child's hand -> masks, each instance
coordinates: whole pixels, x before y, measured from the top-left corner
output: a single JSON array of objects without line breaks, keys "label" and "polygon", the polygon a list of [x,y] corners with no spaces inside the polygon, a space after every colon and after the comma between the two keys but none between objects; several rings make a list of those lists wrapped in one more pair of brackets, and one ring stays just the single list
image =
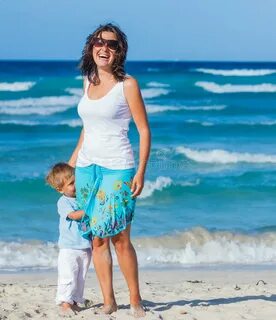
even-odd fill
[{"label": "child's hand", "polygon": [[67,217],[70,219],[75,220],[81,220],[84,214],[84,211],[82,210],[77,210],[75,211],[74,211],[70,213],[69,213]]}]

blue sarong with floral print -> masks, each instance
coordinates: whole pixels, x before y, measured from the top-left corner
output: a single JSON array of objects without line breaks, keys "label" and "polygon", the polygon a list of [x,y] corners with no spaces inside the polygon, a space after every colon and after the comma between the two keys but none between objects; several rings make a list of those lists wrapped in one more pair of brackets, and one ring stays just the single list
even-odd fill
[{"label": "blue sarong with floral print", "polygon": [[131,185],[135,172],[135,168],[127,169],[109,169],[95,164],[85,167],[76,167],[75,173],[76,177],[76,196],[78,205],[80,209],[86,212],[80,224],[80,233],[84,238],[97,237],[103,238],[107,237],[111,237],[126,229],[126,228],[132,221],[134,214],[136,199],[131,197]]}]

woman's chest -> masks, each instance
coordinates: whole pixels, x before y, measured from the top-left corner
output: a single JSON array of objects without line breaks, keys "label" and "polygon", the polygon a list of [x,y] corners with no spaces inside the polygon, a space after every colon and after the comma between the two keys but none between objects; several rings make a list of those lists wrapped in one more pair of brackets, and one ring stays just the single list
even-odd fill
[{"label": "woman's chest", "polygon": [[99,85],[95,86],[90,83],[87,87],[86,93],[88,98],[93,101],[100,100],[107,96],[108,95],[119,87],[120,83],[114,84],[107,84]]},{"label": "woman's chest", "polygon": [[78,112],[79,116],[84,120],[82,121],[89,120],[93,121],[93,120],[98,118],[113,119],[125,118],[129,116],[129,109],[124,97],[115,92],[101,99],[96,100],[92,100],[88,98],[85,94],[81,99],[78,105]]}]

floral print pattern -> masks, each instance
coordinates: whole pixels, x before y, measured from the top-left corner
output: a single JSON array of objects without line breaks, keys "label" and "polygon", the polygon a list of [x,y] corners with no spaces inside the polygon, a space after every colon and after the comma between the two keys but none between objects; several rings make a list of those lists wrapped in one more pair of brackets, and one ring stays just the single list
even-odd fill
[{"label": "floral print pattern", "polygon": [[136,199],[131,197],[131,190],[130,190],[133,178],[135,172],[134,168],[130,169],[118,170],[104,168],[96,165],[92,165],[84,168],[76,167],[76,184],[77,198],[78,202],[86,212],[87,219],[89,226],[89,232],[94,236],[102,238],[113,236],[126,229],[127,225],[132,222],[134,214]]},{"label": "floral print pattern", "polygon": [[114,182],[113,186],[114,190],[120,190],[122,187],[122,181],[118,180]]},{"label": "floral print pattern", "polygon": [[97,199],[100,201],[101,205],[104,205],[105,203],[108,199],[107,197],[106,199],[106,195],[104,190],[99,190],[96,195]]}]

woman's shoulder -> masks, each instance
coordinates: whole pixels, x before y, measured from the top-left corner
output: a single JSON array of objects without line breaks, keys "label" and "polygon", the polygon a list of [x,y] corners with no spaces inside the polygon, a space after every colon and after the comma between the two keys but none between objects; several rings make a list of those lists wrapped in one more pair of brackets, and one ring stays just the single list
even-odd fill
[{"label": "woman's shoulder", "polygon": [[130,89],[136,89],[138,88],[139,90],[139,85],[137,80],[132,76],[128,74],[126,74],[124,82],[124,86],[127,90]]}]

